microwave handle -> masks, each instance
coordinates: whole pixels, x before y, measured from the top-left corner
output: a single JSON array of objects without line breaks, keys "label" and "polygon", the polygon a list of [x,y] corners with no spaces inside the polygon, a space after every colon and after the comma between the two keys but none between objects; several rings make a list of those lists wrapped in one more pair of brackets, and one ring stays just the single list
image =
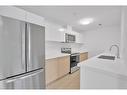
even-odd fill
[{"label": "microwave handle", "polygon": [[69,42],[68,35],[69,34],[65,33],[65,42]]}]

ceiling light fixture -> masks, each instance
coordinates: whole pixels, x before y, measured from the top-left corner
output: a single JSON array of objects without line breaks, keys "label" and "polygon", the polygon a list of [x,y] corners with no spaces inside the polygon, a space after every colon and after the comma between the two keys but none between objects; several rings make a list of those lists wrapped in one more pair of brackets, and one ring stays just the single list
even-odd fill
[{"label": "ceiling light fixture", "polygon": [[57,29],[61,32],[66,31],[64,30],[66,29],[62,28]]},{"label": "ceiling light fixture", "polygon": [[93,18],[84,18],[82,19],[78,22],[82,25],[87,25],[93,22]]}]

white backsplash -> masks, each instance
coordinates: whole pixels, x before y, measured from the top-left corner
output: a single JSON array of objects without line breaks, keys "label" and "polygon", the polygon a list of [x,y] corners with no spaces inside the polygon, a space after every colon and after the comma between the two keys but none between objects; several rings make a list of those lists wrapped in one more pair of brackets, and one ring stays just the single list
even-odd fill
[{"label": "white backsplash", "polygon": [[87,51],[83,48],[84,46],[84,44],[72,43],[63,43],[50,41],[46,41],[45,45],[46,55],[54,54],[58,54],[61,53],[61,48],[71,48],[72,50],[72,52],[76,52]]}]

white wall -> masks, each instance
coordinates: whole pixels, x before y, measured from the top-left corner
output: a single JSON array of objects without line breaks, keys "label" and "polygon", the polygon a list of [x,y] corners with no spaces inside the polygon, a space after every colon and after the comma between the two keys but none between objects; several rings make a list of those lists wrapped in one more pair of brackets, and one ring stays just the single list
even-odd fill
[{"label": "white wall", "polygon": [[84,37],[83,42],[85,47],[83,47],[87,49],[89,53],[89,57],[91,57],[103,52],[106,50],[110,49],[109,48],[112,44],[116,44],[120,45],[120,33],[121,29],[120,31],[120,26],[113,26],[111,27],[99,28],[95,30],[87,31],[84,32],[83,35],[84,36],[83,39]]},{"label": "white wall", "polygon": [[127,7],[123,7],[122,10],[121,23],[121,58],[124,63],[127,64]]}]

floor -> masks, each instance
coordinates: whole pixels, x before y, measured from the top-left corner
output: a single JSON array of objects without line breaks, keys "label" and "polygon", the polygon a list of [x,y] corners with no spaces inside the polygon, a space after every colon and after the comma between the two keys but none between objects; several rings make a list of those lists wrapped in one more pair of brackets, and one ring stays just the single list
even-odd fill
[{"label": "floor", "polygon": [[79,70],[71,74],[69,74],[65,76],[60,79],[55,81],[47,86],[46,88],[49,89],[79,89],[80,87],[80,71]]}]

